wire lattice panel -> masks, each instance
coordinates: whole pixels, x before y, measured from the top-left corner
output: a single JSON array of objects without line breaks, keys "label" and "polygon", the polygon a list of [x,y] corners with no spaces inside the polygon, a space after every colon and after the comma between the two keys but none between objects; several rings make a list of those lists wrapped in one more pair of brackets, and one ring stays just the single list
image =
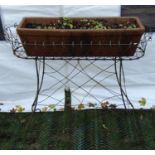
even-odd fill
[{"label": "wire lattice panel", "polygon": [[[76,61],[71,61],[67,60],[63,61],[48,61],[50,60],[36,60],[37,82],[37,88],[36,97],[34,105],[42,106],[49,105],[46,103],[51,103],[61,107],[63,107],[65,102],[64,90],[69,88],[71,92],[71,97],[72,107],[77,108],[78,104],[83,104],[88,107],[92,107],[100,108],[104,103],[108,101],[116,104],[120,107],[124,107],[126,104],[132,106],[131,102],[129,101],[125,87],[124,73],[123,71],[122,60],[118,61],[118,60],[106,62],[94,60]],[[46,81],[51,81],[51,85]],[[123,99],[123,104],[119,102]]]}]

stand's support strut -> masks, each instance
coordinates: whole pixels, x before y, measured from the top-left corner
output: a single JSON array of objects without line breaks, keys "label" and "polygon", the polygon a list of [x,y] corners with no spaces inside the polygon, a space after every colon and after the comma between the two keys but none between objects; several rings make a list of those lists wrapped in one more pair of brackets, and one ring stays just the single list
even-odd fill
[{"label": "stand's support strut", "polygon": [[67,111],[71,111],[72,107],[71,106],[71,93],[70,88],[65,88],[65,101],[64,110]]}]

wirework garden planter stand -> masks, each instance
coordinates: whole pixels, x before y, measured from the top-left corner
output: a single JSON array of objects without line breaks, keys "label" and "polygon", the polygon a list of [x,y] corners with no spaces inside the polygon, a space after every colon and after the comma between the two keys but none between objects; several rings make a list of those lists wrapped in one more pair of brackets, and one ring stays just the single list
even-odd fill
[{"label": "wirework garden planter stand", "polygon": [[[75,89],[71,89],[72,98],[73,98],[80,103],[84,102],[86,98],[93,98],[93,102],[101,103],[113,98],[113,99],[117,98],[122,100],[123,104],[122,105],[125,109],[129,107],[134,109],[134,107],[127,94],[126,89],[125,82],[125,78],[123,66],[123,61],[136,60],[144,56],[147,43],[151,38],[151,33],[144,33],[138,45],[135,53],[133,56],[123,57],[94,57],[96,56],[91,57],[87,56],[83,57],[75,57],[71,56],[67,57],[45,57],[27,56],[23,47],[23,45],[20,40],[16,33],[13,33],[16,27],[16,25],[12,27],[6,27],[5,35],[7,40],[11,43],[13,52],[15,56],[19,58],[33,60],[35,61],[37,80],[37,86],[36,95],[34,101],[32,105],[32,111],[38,111],[37,105],[41,106],[43,102],[47,99],[52,99],[56,105],[64,104],[64,97],[60,98],[55,97],[56,93],[65,88],[66,86],[70,85]],[[117,82],[119,89],[119,93],[109,88],[105,84],[105,80],[114,76],[115,78],[115,82]],[[94,95],[92,95],[92,91],[96,89],[97,85],[98,86],[103,89],[111,95],[108,97],[103,96],[97,97]],[[43,82],[45,79],[45,77],[51,77],[55,82],[51,84],[48,88],[42,90]],[[75,80],[75,77],[80,75],[84,76],[88,79],[80,84]],[[54,59],[56,61],[63,60],[64,63],[58,68],[54,68],[53,64]],[[112,47],[113,46],[118,46],[123,48],[124,44],[120,44],[119,39],[117,44],[113,45],[110,41],[106,46]],[[87,69],[92,67],[99,70],[92,75],[90,75]],[[79,93],[78,90],[82,90],[84,94],[83,98],[79,100],[75,94]],[[62,73],[62,70],[66,65],[72,68],[71,70],[67,70],[67,75]],[[93,86],[89,89],[85,88],[85,87],[90,81],[93,82]],[[98,77],[102,73],[106,73],[105,77],[99,80]],[[39,101],[39,95],[45,96],[43,100]],[[103,62],[106,64],[105,67],[99,64]],[[40,46],[45,46],[47,45],[41,42]],[[102,46],[99,42],[97,46]],[[58,74],[61,78],[56,78]],[[32,46],[36,47],[35,42]],[[71,44],[67,46],[75,46]],[[84,66],[82,65],[83,61],[85,64]],[[44,93],[47,91],[49,94]],[[58,45],[62,47],[62,44]],[[55,86],[59,86],[56,89]],[[45,71],[47,70],[50,71],[50,72]],[[48,91],[51,90],[51,93]],[[51,89],[55,89],[54,91]]]}]

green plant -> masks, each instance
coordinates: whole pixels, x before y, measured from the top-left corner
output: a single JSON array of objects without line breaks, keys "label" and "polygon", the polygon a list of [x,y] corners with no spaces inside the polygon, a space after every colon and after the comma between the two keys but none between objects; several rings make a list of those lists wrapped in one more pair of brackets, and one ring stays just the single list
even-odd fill
[{"label": "green plant", "polygon": [[136,25],[133,23],[128,23],[127,26],[127,28],[131,29],[136,28]]},{"label": "green plant", "polygon": [[57,22],[49,24],[40,24],[28,23],[26,26],[26,28],[30,28],[43,29],[116,29],[120,28],[127,29],[132,29],[137,27],[136,24],[128,22],[126,23],[114,23],[110,22],[112,23],[107,23],[106,21],[90,19],[82,19],[78,21],[74,21],[74,23],[72,19],[67,17],[64,17],[59,19],[58,18]]},{"label": "green plant", "polygon": [[49,110],[56,111],[56,105],[54,104],[49,104],[48,107]]},{"label": "green plant", "polygon": [[48,112],[48,107],[43,107],[41,110],[41,112]]},{"label": "green plant", "polygon": [[140,106],[145,106],[147,102],[146,98],[142,97],[138,102],[139,102]]},{"label": "green plant", "polygon": [[81,103],[78,105],[78,110],[83,110],[85,107],[85,105]]},{"label": "green plant", "polygon": [[20,105],[16,105],[16,107],[11,109],[10,111],[11,113],[20,112],[24,112],[25,110],[25,108]]},{"label": "green plant", "polygon": [[17,105],[16,108],[16,112],[24,112],[25,110],[25,108],[20,105]]},{"label": "green plant", "polygon": [[[76,110],[74,109],[81,110],[87,109],[94,108],[92,109],[96,108],[109,109],[117,109],[118,106],[120,106],[115,104],[108,102],[110,101],[107,101],[100,103],[100,108],[99,105],[96,103],[89,102],[86,104],[82,103],[78,104],[77,108],[71,107],[71,110]],[[57,109],[57,108],[56,104],[49,104],[47,105],[42,107],[40,111],[43,112],[53,112],[58,110],[59,111],[63,111],[66,109],[62,108]],[[16,105],[14,108],[10,109],[11,114],[12,113],[21,112],[25,112],[25,108],[24,107],[20,105]],[[147,103],[147,99],[144,97],[143,97],[139,99],[138,102],[141,107],[144,107]],[[155,105],[153,105],[153,106],[149,108],[155,111]],[[1,108],[0,110],[1,112]]]},{"label": "green plant", "polygon": [[54,104],[50,104],[46,106],[41,109],[41,112],[45,112],[56,111],[56,105]]},{"label": "green plant", "polygon": [[[71,19],[64,17],[62,23],[62,27],[60,28],[65,29],[72,29],[73,27],[73,23]],[[59,23],[61,23],[60,21]]]}]

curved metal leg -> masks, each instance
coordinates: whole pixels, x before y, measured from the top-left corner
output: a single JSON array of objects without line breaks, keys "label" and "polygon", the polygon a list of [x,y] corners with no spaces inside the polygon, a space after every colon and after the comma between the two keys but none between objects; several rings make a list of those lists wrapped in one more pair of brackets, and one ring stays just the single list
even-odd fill
[{"label": "curved metal leg", "polygon": [[118,83],[118,87],[119,86],[122,99],[123,104],[125,109],[127,108],[127,104],[130,105],[134,110],[134,107],[127,94],[125,82],[125,76],[123,66],[123,62],[121,58],[119,60],[119,73],[118,71],[116,61],[116,59],[114,60],[115,70],[116,79]]},{"label": "curved metal leg", "polygon": [[45,58],[43,58],[43,63],[42,61],[43,65],[41,75],[41,80],[40,77],[40,64],[39,66],[40,60],[39,61],[37,57],[35,60],[36,73],[37,79],[37,86],[35,98],[31,108],[32,112],[36,112],[37,109],[38,111],[37,107],[39,94],[42,87],[44,78],[45,70]]}]

